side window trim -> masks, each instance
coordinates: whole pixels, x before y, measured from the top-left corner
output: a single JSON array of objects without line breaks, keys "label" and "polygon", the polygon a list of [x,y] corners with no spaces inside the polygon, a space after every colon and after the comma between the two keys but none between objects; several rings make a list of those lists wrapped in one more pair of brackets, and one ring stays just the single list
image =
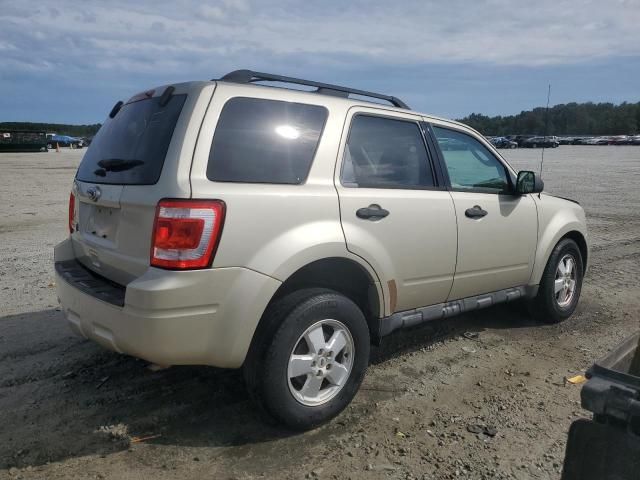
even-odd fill
[{"label": "side window trim", "polygon": [[[435,166],[437,161],[435,157],[437,154],[427,136],[425,129],[425,123],[420,119],[413,119],[365,111],[357,111],[346,119],[349,123],[348,131],[343,141],[339,170],[338,168],[338,179],[341,186],[347,188],[362,188],[381,189],[404,190],[425,190],[429,191],[438,190],[449,190],[443,178],[439,173],[439,167]],[[343,181],[343,174],[348,144],[355,119],[360,116],[374,117],[405,122],[414,124],[418,129],[420,133],[425,151],[427,162],[426,166],[431,173],[434,182],[434,186],[387,186],[381,185],[361,187],[354,186]]]},{"label": "side window trim", "polygon": [[[425,122],[429,133],[431,142],[433,143],[439,165],[446,183],[446,188],[448,191],[480,193],[495,195],[511,195],[507,192],[500,192],[490,191],[486,189],[478,188],[457,188],[452,186],[442,151],[433,130],[433,123]],[[514,190],[514,180],[513,175],[510,169],[501,158],[497,156],[487,147],[488,153],[504,168],[507,178],[510,190]],[[439,128],[467,135],[483,144],[479,139],[469,133],[451,126],[435,125]]]},{"label": "side window trim", "polygon": [[434,133],[432,129],[431,124],[425,121],[421,121],[424,136],[429,148],[433,166],[436,173],[437,182],[441,189],[450,190],[451,188],[451,184],[445,164]]}]

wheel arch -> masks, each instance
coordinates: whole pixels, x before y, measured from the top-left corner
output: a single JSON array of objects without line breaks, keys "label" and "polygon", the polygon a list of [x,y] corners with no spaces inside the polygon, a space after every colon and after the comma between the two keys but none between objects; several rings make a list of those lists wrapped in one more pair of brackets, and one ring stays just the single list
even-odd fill
[{"label": "wheel arch", "polygon": [[572,230],[564,235],[559,241],[560,241],[566,238],[569,238],[576,242],[579,248],[581,254],[583,265],[583,272],[587,273],[586,272],[589,258],[589,251],[586,239],[584,235],[580,232],[576,230]]},{"label": "wheel arch", "polygon": [[538,246],[538,251],[531,278],[530,284],[537,285],[540,283],[546,265],[556,245],[561,241],[566,238],[572,239],[578,246],[582,257],[583,265],[583,272],[586,273],[589,257],[589,250],[585,232],[583,232],[580,224],[567,224],[564,228],[556,232],[555,235],[548,235],[546,239],[543,237]]},{"label": "wheel arch", "polygon": [[379,281],[363,266],[353,259],[342,257],[329,257],[310,262],[297,270],[286,279],[275,294],[272,301],[301,288],[321,287],[337,291],[349,298],[360,307],[366,317],[380,318],[382,304],[382,293],[379,287]]},{"label": "wheel arch", "polygon": [[279,300],[296,291],[311,288],[323,288],[335,291],[345,296],[351,300],[362,310],[367,322],[372,339],[376,338],[378,321],[384,310],[384,302],[382,289],[376,274],[354,259],[343,257],[329,257],[313,261],[299,268],[288,277],[280,286],[270,300],[254,332],[247,357],[260,354],[261,349],[265,344],[265,339],[274,334],[279,324],[267,320],[271,317],[268,314]]}]

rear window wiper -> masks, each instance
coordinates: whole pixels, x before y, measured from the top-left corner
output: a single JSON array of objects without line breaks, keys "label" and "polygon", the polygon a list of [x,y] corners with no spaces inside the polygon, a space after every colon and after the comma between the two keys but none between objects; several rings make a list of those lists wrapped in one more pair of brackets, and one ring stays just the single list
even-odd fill
[{"label": "rear window wiper", "polygon": [[100,168],[94,171],[94,174],[101,176],[105,176],[106,172],[110,171],[115,172],[120,172],[128,170],[144,164],[146,162],[139,160],[111,159],[104,159],[97,162],[97,164]]}]

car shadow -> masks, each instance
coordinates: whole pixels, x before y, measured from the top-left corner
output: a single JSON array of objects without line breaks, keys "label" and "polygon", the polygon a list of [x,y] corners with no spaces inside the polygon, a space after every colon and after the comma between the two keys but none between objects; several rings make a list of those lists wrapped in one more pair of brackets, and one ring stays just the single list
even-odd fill
[{"label": "car shadow", "polygon": [[265,421],[250,403],[239,370],[224,370],[208,367],[174,367],[158,371],[151,371],[147,362],[104,350],[92,342],[73,336],[67,326],[61,312],[53,309],[0,318],[0,426],[0,468],[32,466],[90,454],[102,455],[127,449],[139,439],[146,443],[218,447],[258,443],[288,436],[292,433]]},{"label": "car shadow", "polygon": [[466,334],[473,337],[488,329],[502,329],[529,328],[539,325],[527,312],[524,302],[518,301],[508,304],[503,304],[444,319],[429,321],[415,327],[399,331],[383,339],[380,345],[372,349],[370,364],[378,364],[405,354],[429,347],[443,340],[458,337]]},{"label": "car shadow", "polygon": [[[50,310],[0,317],[0,425],[0,468],[32,466],[90,454],[104,455],[128,449],[137,442],[152,444],[202,447],[247,446],[255,449],[257,445],[277,439],[290,438],[294,441],[297,434],[266,421],[250,402],[239,370],[224,370],[208,367],[174,367],[152,372],[146,362],[104,350],[94,343],[71,335],[59,310]],[[500,306],[471,314],[426,324],[421,327],[392,335],[372,351],[371,363],[375,365],[446,338],[490,328],[510,328],[535,325],[524,313],[512,308]],[[324,428],[326,434],[338,433],[348,422],[339,420]]]}]

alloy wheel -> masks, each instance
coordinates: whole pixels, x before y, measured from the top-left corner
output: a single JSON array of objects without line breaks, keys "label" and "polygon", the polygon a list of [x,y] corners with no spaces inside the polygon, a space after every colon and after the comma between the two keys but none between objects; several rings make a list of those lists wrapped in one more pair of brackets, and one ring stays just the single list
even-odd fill
[{"label": "alloy wheel", "polygon": [[577,271],[575,258],[570,254],[566,254],[561,259],[556,269],[554,285],[554,292],[556,301],[559,307],[564,308],[570,305],[575,295],[577,282],[576,281]]},{"label": "alloy wheel", "polygon": [[306,406],[318,406],[326,403],[335,397],[342,389],[346,383],[351,373],[355,352],[353,339],[347,327],[342,323],[333,319],[325,319],[317,322],[307,328],[297,341],[290,355],[287,374],[290,392],[297,401]]}]

